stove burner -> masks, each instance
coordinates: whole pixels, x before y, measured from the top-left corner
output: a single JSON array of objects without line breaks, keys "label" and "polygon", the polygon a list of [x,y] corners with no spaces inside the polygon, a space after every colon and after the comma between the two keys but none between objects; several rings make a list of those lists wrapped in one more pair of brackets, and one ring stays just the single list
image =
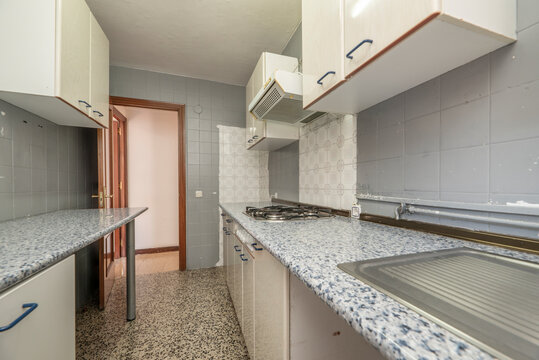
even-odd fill
[{"label": "stove burner", "polygon": [[311,220],[330,217],[333,216],[330,209],[321,209],[317,207],[304,205],[296,206],[273,205],[261,208],[247,206],[246,208],[245,214],[257,220],[276,221],[301,220]]}]

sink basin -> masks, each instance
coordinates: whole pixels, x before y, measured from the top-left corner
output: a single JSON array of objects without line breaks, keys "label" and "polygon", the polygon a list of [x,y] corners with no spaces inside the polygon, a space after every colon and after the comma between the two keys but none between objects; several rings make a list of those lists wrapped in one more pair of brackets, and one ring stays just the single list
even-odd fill
[{"label": "sink basin", "polygon": [[539,359],[539,264],[529,262],[466,248],[451,249],[339,264],[340,269],[368,284],[421,314],[487,352],[501,359],[516,359],[535,360]]}]

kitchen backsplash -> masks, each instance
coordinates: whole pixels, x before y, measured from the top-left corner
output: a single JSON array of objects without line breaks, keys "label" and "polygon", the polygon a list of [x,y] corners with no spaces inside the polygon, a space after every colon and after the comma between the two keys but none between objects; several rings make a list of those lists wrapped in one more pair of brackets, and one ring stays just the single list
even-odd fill
[{"label": "kitchen backsplash", "polygon": [[355,200],[357,165],[357,144],[356,117],[351,115],[343,115],[327,114],[300,129],[299,152],[299,202],[341,209],[349,209]]},{"label": "kitchen backsplash", "polygon": [[64,209],[83,208],[92,207],[91,193],[97,186],[97,137],[95,129],[60,126],[3,101],[0,101],[0,221]]},{"label": "kitchen backsplash", "polygon": [[[537,40],[539,36],[539,3],[519,0],[518,41],[374,106],[358,114],[358,192],[365,193],[423,199],[464,202],[504,204],[508,202],[524,201],[539,204],[539,54]],[[537,238],[537,231],[432,217],[415,218],[424,221]],[[364,208],[368,212],[391,216],[394,206],[366,202]],[[537,221],[537,218],[512,216],[516,219]],[[530,14],[536,14],[535,18],[530,18]]]},{"label": "kitchen backsplash", "polygon": [[247,150],[245,147],[245,128],[224,126],[219,125],[219,200],[222,202],[246,202],[269,201],[268,178],[268,151],[263,151]]}]

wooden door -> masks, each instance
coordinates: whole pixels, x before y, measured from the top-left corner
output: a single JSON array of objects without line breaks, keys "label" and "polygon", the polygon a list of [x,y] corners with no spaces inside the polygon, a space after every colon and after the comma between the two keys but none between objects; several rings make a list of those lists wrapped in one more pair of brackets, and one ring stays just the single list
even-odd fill
[{"label": "wooden door", "polygon": [[[108,190],[111,184],[110,173],[110,134],[108,129],[97,129],[98,163],[98,194],[92,196],[97,198],[98,208],[103,209],[110,209],[112,204]],[[99,240],[99,305],[100,309],[104,308],[108,299],[114,283],[115,275],[115,252],[114,241],[112,234],[108,234]],[[110,116],[109,111],[106,116]]]},{"label": "wooden door", "polygon": [[[111,136],[110,141],[111,153],[112,181],[111,186],[112,208],[122,208],[127,207],[126,172],[126,124],[127,118],[116,108],[112,106],[111,126],[110,131]],[[122,226],[113,232],[115,247],[115,254],[116,258],[127,256],[125,247],[126,241],[126,227]]]},{"label": "wooden door", "polygon": [[306,107],[332,88],[344,81],[343,56],[343,42],[342,15],[343,9],[342,0],[302,0],[302,32],[303,66],[302,70],[303,76],[303,106]]}]

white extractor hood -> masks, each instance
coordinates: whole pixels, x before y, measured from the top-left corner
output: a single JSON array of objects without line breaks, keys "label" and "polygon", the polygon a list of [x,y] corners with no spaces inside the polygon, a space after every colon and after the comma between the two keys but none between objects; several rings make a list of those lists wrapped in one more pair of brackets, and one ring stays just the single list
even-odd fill
[{"label": "white extractor hood", "polygon": [[266,83],[263,88],[259,90],[257,94],[249,105],[249,112],[259,120],[267,120],[280,122],[295,125],[303,125],[326,113],[303,109],[302,94],[302,75],[299,73],[280,70],[276,70],[269,80]]}]

